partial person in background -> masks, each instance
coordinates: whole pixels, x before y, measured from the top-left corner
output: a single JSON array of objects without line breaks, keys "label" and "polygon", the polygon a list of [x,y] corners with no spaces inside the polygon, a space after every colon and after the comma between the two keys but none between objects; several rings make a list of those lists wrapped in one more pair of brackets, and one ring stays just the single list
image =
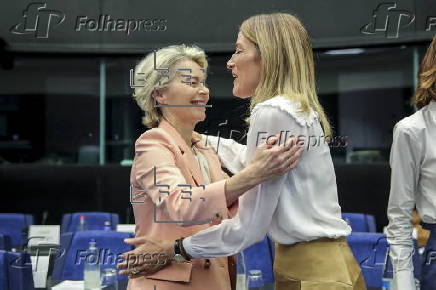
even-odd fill
[{"label": "partial person in background", "polygon": [[[255,157],[241,171],[230,178],[221,168],[221,164],[213,149],[208,147],[195,136],[195,125],[206,118],[206,105],[209,99],[209,90],[206,86],[206,73],[208,65],[204,51],[194,46],[176,45],[163,48],[146,56],[135,68],[135,77],[145,80],[134,90],[134,97],[140,107],[146,113],[143,122],[150,129],[141,135],[135,142],[135,155],[131,171],[131,198],[136,224],[135,236],[150,239],[172,241],[168,247],[173,248],[174,244],[173,240],[192,235],[235,214],[238,197],[261,182],[280,176],[295,166],[301,152],[298,147],[290,142],[284,146],[271,146],[264,143],[256,149]],[[193,259],[191,263],[173,263],[162,271],[152,275],[129,280],[128,289],[145,289],[172,290],[187,289],[230,290],[234,273],[231,261],[226,258],[202,259]],[[151,255],[137,257],[142,261],[160,263],[167,262],[161,256]],[[132,267],[130,278],[139,277],[140,271]],[[157,67],[166,69],[167,73],[154,69]],[[127,260],[134,266],[137,261]],[[165,243],[155,246],[165,248]]]},{"label": "partial person in background", "polygon": [[[185,259],[229,256],[239,252],[264,238],[266,233],[276,243],[274,269],[276,290],[311,289],[329,290],[334,289],[366,289],[364,278],[345,238],[351,233],[351,229],[342,218],[338,200],[336,178],[327,138],[331,137],[331,127],[317,97],[313,54],[308,33],[299,20],[293,15],[281,13],[254,15],[242,23],[236,43],[236,50],[226,65],[234,77],[233,94],[241,99],[251,97],[250,112],[250,125],[247,137],[247,147],[232,140],[220,140],[218,154],[225,167],[237,174],[254,159],[257,143],[280,132],[282,142],[289,136],[298,136],[305,145],[305,150],[298,165],[285,175],[253,187],[239,199],[239,208],[236,216],[179,241],[173,249],[173,254],[182,255]],[[153,253],[159,251],[155,242],[144,239],[128,240],[145,243],[130,254]],[[139,267],[147,275],[158,268],[145,264]],[[208,140],[215,147],[219,140],[209,136]],[[130,273],[128,269],[122,273]],[[210,288],[205,284],[204,289]]]},{"label": "partial person in background", "polygon": [[394,272],[394,284],[398,290],[410,290],[415,288],[412,257],[414,248],[412,238],[413,227],[412,222],[412,212],[415,207],[423,222],[423,228],[431,231],[424,256],[424,261],[422,269],[421,290],[436,290],[436,170],[436,38],[434,37],[420,65],[418,87],[412,99],[412,104],[419,109],[416,113],[399,121],[394,128],[390,159],[391,173],[391,187],[387,213],[389,220],[387,231],[388,242],[390,243],[390,256],[392,260]]}]

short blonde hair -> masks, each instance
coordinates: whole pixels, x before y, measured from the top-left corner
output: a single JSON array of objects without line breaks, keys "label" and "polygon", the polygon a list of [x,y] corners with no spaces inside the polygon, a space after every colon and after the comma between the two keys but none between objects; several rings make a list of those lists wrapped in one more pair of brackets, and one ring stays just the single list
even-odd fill
[{"label": "short blonde hair", "polygon": [[421,63],[418,76],[418,86],[411,100],[411,104],[415,106],[420,109],[428,104],[432,100],[436,100],[436,90],[435,86],[436,80],[436,37],[433,37],[433,39],[427,50],[427,51]]},{"label": "short blonde hair", "polygon": [[303,112],[308,112],[310,107],[318,113],[325,136],[331,136],[332,132],[331,127],[324,111],[318,99],[316,88],[313,54],[308,33],[302,24],[295,16],[284,13],[275,13],[271,14],[265,14],[255,15],[245,20],[241,25],[240,30],[244,36],[256,45],[260,54],[262,68],[259,83],[251,99],[250,108],[251,113],[255,105],[278,95],[287,97],[300,103]]},{"label": "short blonde hair", "polygon": [[162,113],[159,107],[155,107],[154,99],[155,89],[165,89],[171,80],[173,80],[176,74],[173,68],[179,61],[186,60],[191,60],[195,62],[206,71],[208,64],[205,52],[200,48],[196,46],[188,46],[183,44],[181,45],[174,45],[162,48],[156,51],[150,53],[136,65],[134,75],[135,85],[141,86],[134,89],[133,97],[139,106],[145,113],[143,120],[143,124],[149,128],[157,127],[162,119]]}]

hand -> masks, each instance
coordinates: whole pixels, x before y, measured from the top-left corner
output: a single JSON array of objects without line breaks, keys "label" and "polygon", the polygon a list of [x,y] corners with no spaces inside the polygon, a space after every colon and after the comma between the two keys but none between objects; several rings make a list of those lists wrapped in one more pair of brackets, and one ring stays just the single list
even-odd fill
[{"label": "hand", "polygon": [[273,137],[267,139],[266,142],[258,146],[250,164],[254,172],[253,174],[256,178],[260,178],[262,182],[268,180],[278,177],[286,173],[297,165],[300,158],[305,148],[296,142],[299,140],[295,137],[290,138],[283,144],[279,144],[280,140],[280,134],[278,134]]},{"label": "hand", "polygon": [[134,278],[155,273],[162,269],[171,263],[171,261],[174,256],[174,241],[159,241],[143,237],[139,237],[135,238],[124,239],[127,244],[135,246],[134,250],[125,253],[121,255],[125,260],[124,262],[117,265],[117,269],[124,269],[118,272],[121,275],[129,275],[130,278]]}]

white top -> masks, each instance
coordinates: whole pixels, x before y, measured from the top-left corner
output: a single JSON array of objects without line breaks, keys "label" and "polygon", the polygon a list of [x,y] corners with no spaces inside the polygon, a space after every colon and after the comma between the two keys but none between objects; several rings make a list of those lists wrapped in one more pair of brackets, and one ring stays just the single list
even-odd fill
[{"label": "white top", "polygon": [[436,223],[436,106],[436,102],[433,101],[409,117],[403,119],[397,123],[394,129],[390,159],[391,173],[391,185],[388,212],[389,224],[387,228],[388,241],[391,246],[390,253],[394,268],[394,279],[400,289],[415,289],[414,285],[412,255],[413,247],[412,234],[413,230],[412,219],[412,212],[415,206],[423,221],[432,224]]},{"label": "white top", "polygon": [[[335,174],[329,148],[322,137],[323,132],[315,112],[311,110],[309,114],[300,113],[296,104],[288,99],[278,96],[259,104],[254,108],[251,117],[251,124],[247,137],[247,147],[229,139],[220,139],[218,154],[224,166],[234,173],[238,172],[246,166],[253,157],[257,144],[263,143],[268,136],[275,135],[282,131],[281,145],[293,135],[308,140],[309,136],[314,136],[322,140],[314,146],[308,146],[310,142],[306,142],[305,150],[296,168],[281,177],[263,183],[251,189],[239,198],[239,207],[237,215],[231,219],[224,219],[222,223],[199,232],[183,240],[183,245],[188,253],[195,258],[217,257],[232,255],[263,239],[266,233],[273,241],[283,244],[292,244],[297,242],[308,241],[323,237],[336,238],[349,235],[352,230],[341,217],[341,209],[338,203],[337,190]],[[215,149],[219,138],[208,136],[207,140]],[[315,144],[312,137],[310,145]]]}]

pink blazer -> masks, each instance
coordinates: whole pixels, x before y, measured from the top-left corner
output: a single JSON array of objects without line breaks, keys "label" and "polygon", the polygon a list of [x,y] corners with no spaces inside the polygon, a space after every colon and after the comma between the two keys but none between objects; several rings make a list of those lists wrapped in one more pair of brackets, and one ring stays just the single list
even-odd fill
[{"label": "pink blazer", "polygon": [[[236,203],[227,208],[224,190],[224,179],[229,177],[221,168],[221,164],[213,149],[207,147],[202,143],[198,142],[194,145],[202,152],[208,162],[211,180],[211,184],[203,185],[204,181],[197,160],[178,132],[166,121],[162,120],[158,128],[154,128],[143,133],[137,140],[135,144],[135,156],[131,171],[131,201],[134,212],[136,227],[136,237],[144,236],[156,239],[171,240],[192,235],[214,224],[218,224],[222,218],[230,218],[236,213],[237,207]],[[218,290],[231,290],[227,257],[210,259],[210,267],[205,266],[205,259],[193,259],[190,263],[178,264],[174,263],[160,271],[152,275],[129,280],[128,289],[153,289],[155,284],[157,290],[199,289]]]}]

